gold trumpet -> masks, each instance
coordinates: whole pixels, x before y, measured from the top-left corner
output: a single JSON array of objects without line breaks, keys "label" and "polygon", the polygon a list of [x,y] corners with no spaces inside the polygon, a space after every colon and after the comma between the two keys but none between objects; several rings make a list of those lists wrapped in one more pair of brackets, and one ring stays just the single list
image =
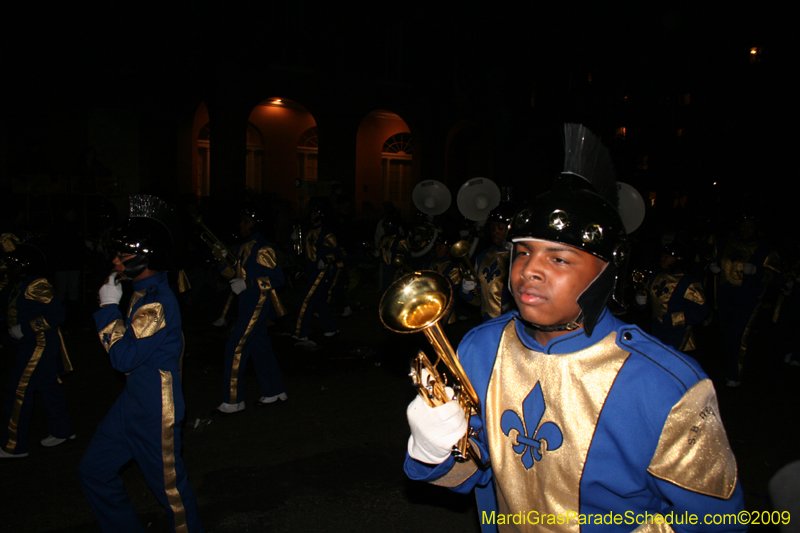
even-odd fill
[{"label": "gold trumpet", "polygon": [[194,216],[194,221],[203,230],[200,234],[200,239],[211,249],[212,253],[217,260],[224,264],[226,268],[231,268],[235,272],[237,263],[236,254],[231,250],[218,238],[210,230],[202,221],[202,216],[198,214]]},{"label": "gold trumpet", "polygon": [[458,260],[462,274],[466,278],[470,281],[478,281],[478,276],[468,256],[470,248],[470,242],[467,240],[460,240],[453,244],[450,249],[451,256]]},{"label": "gold trumpet", "polygon": [[[433,271],[417,271],[402,276],[388,288],[381,300],[379,308],[380,321],[390,330],[399,333],[410,333],[422,331],[438,356],[433,365],[424,352],[420,350],[414,361],[410,375],[419,393],[430,407],[436,407],[456,398],[468,418],[480,412],[480,401],[458,359],[457,355],[444,333],[439,323],[447,314],[452,304],[452,288],[448,279]],[[471,459],[482,466],[479,455],[473,451],[469,441],[470,431],[453,448],[454,459],[461,462]],[[441,361],[446,366],[451,376],[438,372],[436,368]],[[449,385],[455,391],[455,397],[450,397],[444,388]]]}]

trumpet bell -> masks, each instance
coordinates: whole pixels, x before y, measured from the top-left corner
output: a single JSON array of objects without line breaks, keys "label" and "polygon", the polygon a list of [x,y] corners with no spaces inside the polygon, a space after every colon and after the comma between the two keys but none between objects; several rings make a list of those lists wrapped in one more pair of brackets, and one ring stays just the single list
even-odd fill
[{"label": "trumpet bell", "polygon": [[390,286],[382,297],[379,308],[379,317],[386,328],[398,333],[411,333],[421,331],[434,325],[448,312],[452,303],[452,288],[449,281],[444,276],[432,271],[412,272],[401,277]]}]

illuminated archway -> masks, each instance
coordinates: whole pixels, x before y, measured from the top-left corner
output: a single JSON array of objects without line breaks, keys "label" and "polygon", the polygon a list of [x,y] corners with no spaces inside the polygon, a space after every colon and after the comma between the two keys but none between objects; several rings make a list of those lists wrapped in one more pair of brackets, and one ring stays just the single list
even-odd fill
[{"label": "illuminated archway", "polygon": [[411,191],[419,180],[412,167],[411,131],[407,124],[400,116],[385,110],[377,110],[372,112],[362,120],[357,133],[356,150],[355,200],[360,215],[368,215],[380,209],[384,201],[391,201],[407,217],[413,213],[413,203],[411,199]]}]

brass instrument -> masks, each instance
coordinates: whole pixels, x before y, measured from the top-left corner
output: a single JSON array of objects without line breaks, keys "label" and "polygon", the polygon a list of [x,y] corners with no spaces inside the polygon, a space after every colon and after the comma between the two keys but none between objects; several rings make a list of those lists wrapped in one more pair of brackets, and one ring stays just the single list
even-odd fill
[{"label": "brass instrument", "polygon": [[236,253],[229,249],[223,242],[213,234],[209,228],[203,223],[201,215],[194,215],[194,221],[203,230],[200,234],[200,238],[211,250],[215,258],[223,264],[226,268],[230,268],[236,271],[237,259]]},{"label": "brass instrument", "polygon": [[392,260],[392,266],[396,269],[403,272],[408,273],[414,272],[412,268],[409,264],[405,262],[404,254],[395,254]]},{"label": "brass instrument", "polygon": [[458,260],[462,274],[462,276],[470,281],[478,282],[478,277],[473,265],[469,259],[470,243],[468,240],[461,240],[451,245],[450,252],[451,256]]},{"label": "brass instrument", "polygon": [[631,274],[631,279],[633,283],[635,291],[639,294],[644,295],[648,293],[647,281],[652,272],[647,270],[639,269],[634,269]]},{"label": "brass instrument", "polygon": [[[410,333],[422,331],[438,356],[433,365],[424,352],[420,351],[414,361],[410,375],[419,393],[430,407],[442,405],[452,399],[456,399],[464,411],[467,419],[480,411],[480,402],[477,394],[465,373],[455,352],[444,333],[439,323],[448,313],[452,304],[452,288],[448,279],[433,271],[417,271],[402,276],[388,288],[380,302],[379,315],[384,326],[397,333]],[[472,459],[483,468],[478,455],[471,448],[469,430],[453,449],[454,458],[460,462]],[[440,374],[436,368],[440,362],[444,363],[450,375]],[[445,387],[450,385],[455,393],[455,398],[448,397]]]}]

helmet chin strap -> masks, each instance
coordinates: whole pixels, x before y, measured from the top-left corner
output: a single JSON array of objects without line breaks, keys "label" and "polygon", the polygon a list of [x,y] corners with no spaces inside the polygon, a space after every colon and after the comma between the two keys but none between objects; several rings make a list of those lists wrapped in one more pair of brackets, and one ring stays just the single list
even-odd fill
[{"label": "helmet chin strap", "polygon": [[523,320],[524,323],[528,326],[539,331],[547,332],[564,331],[574,331],[578,329],[582,326],[583,316],[583,312],[581,311],[575,321],[554,325],[548,326],[537,324]]}]

